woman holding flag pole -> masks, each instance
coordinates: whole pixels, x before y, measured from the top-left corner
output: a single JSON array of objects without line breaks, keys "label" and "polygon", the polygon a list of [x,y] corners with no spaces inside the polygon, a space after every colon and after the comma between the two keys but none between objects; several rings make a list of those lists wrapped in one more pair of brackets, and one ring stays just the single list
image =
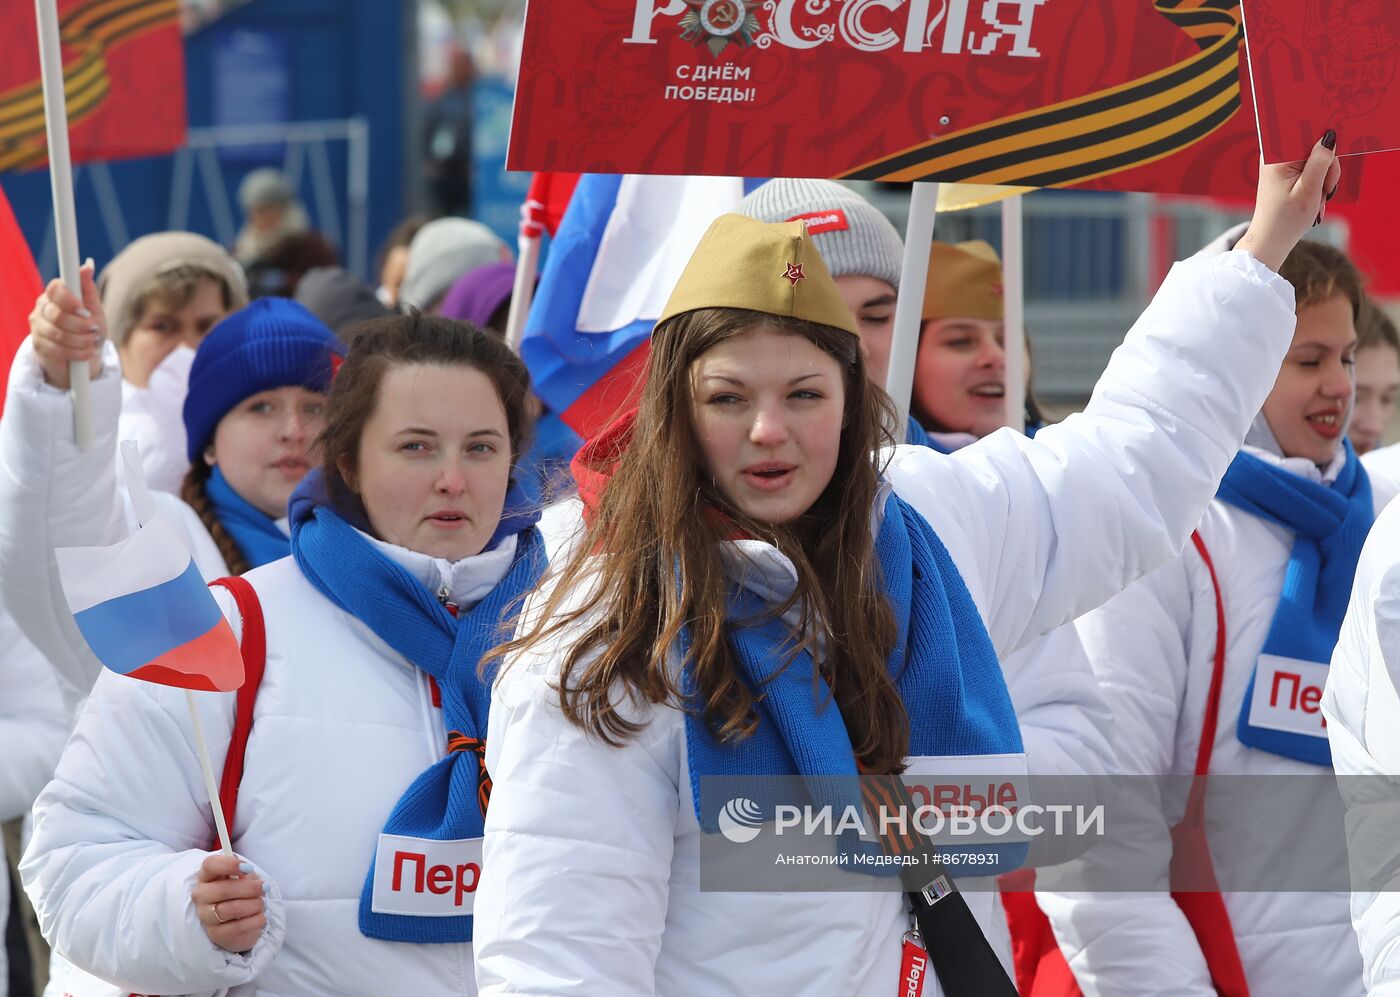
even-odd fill
[{"label": "woman holding flag pole", "polygon": [[513,609],[545,569],[544,544],[512,472],[530,437],[528,373],[498,337],[463,323],[417,315],[380,319],[361,328],[328,396],[321,464],[291,499],[291,556],[244,574],[261,612],[250,616],[217,591],[224,612],[244,643],[262,638],[266,667],[254,698],[206,695],[200,714],[217,765],[229,771],[231,744],[243,744],[237,806],[229,816],[236,857],[209,856],[212,829],[187,715],[173,690],[103,674],[53,782],[36,805],[36,832],[22,869],[46,934],[75,964],[130,991],[366,995],[475,993],[471,947],[473,900],[482,872],[480,833],[491,783],[481,763],[489,692],[477,669],[485,651],[508,635]]},{"label": "woman holding flag pole", "polygon": [[[50,551],[60,547],[104,546],[132,533],[133,513],[117,480],[119,419],[126,391],[117,351],[107,339],[106,314],[90,267],[83,268],[83,304],[55,280],[41,296],[31,316],[31,338],[19,353],[12,369],[0,445],[0,550],[8,565],[3,584],[4,603],[76,695],[84,696],[101,670],[67,610]],[[299,304],[264,298],[224,319],[202,340],[191,363],[182,421],[188,467],[178,496],[156,492],[157,501],[182,528],[199,570],[210,581],[285,556],[289,551],[284,520],[287,499],[315,460],[313,444],[324,425],[325,395],[340,346],[333,333]],[[89,373],[95,428],[93,445],[82,451],[71,442],[72,403],[66,393],[68,365],[77,359]]]},{"label": "woman holding flag pole", "polygon": [[811,792],[826,796],[828,774],[964,771],[972,756],[994,756],[1010,769],[1023,749],[997,659],[1098,604],[1184,545],[1266,394],[1294,327],[1291,289],[1273,272],[1314,220],[1340,172],[1331,145],[1318,144],[1307,163],[1263,168],[1254,223],[1240,253],[1179,265],[1113,360],[1086,412],[1036,438],[999,432],[947,458],[918,446],[881,453],[889,417],[882,395],[869,389],[852,319],[804,228],[722,216],[695,251],[655,331],[639,410],[584,450],[576,464],[591,526],[573,555],[524,610],[523,636],[504,647],[487,742],[487,765],[497,782],[485,834],[486,875],[478,898],[477,973],[483,994],[853,993],[1014,993],[940,878],[911,891],[916,926],[956,918],[959,942],[928,933],[937,985],[911,970],[922,958],[899,893],[703,892],[701,840],[724,827],[719,806],[701,807],[705,775],[801,774]]},{"label": "woman holding flag pole", "polygon": [[[9,413],[0,428],[4,457],[0,499],[7,608],[25,627],[60,677],[71,706],[87,697],[102,668],[79,631],[63,595],[51,549],[61,547],[108,545],[132,533],[136,510],[117,483],[117,437],[126,423],[118,416],[130,396],[116,349],[107,341],[104,306],[90,267],[81,270],[87,316],[56,280],[42,294],[31,317],[32,335],[17,357],[7,398]],[[186,443],[180,456],[189,466],[181,497],[155,492],[156,505],[179,527],[201,575],[214,580],[287,555],[290,548],[282,521],[289,494],[311,465],[314,440],[324,424],[325,393],[338,343],[328,329],[297,304],[264,300],[235,313],[204,337],[191,365],[180,436]],[[72,359],[91,367],[90,394],[96,420],[94,442],[84,451],[71,444],[72,405],[62,388]],[[197,285],[210,279],[178,263],[156,284],[139,278],[107,283],[148,298],[191,276]],[[107,992],[67,961],[58,947],[50,969],[59,992]],[[156,236],[128,260],[139,273],[159,265],[139,258],[171,236]],[[166,311],[138,303],[115,306],[126,317]],[[109,268],[129,279],[133,266]]]}]

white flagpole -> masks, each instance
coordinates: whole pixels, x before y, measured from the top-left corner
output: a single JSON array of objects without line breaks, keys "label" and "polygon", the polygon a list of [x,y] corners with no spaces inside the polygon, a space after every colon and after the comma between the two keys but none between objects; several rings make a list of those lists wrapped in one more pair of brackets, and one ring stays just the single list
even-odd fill
[{"label": "white flagpole", "polygon": [[1025,430],[1026,392],[1026,357],[1024,315],[1024,227],[1022,194],[1002,200],[1004,313],[1005,341],[1005,376],[1006,425],[1021,431]]},{"label": "white flagpole", "polygon": [[519,354],[530,307],[532,302],[541,251],[543,225],[536,219],[543,214],[544,206],[534,201],[527,200],[522,206],[522,215],[518,241],[518,258],[510,308],[507,321],[506,340],[511,349]]},{"label": "white flagpole", "polygon": [[886,386],[898,409],[899,423],[895,429],[896,439],[903,442],[909,412],[929,261],[937,211],[939,183],[915,182],[912,190],[901,277]]},{"label": "white flagpole", "polygon": [[[56,238],[61,277],[68,290],[81,302],[83,298],[82,291],[72,168],[57,5],[57,0],[35,0],[40,52]],[[90,447],[93,439],[88,366],[85,362],[70,363],[70,380],[74,409],[74,428],[76,445],[84,451]]]},{"label": "white flagpole", "polygon": [[223,854],[230,856],[234,854],[216,781],[214,775],[205,738],[193,691],[186,690],[186,698],[192,725],[192,730],[204,776],[219,839]]}]

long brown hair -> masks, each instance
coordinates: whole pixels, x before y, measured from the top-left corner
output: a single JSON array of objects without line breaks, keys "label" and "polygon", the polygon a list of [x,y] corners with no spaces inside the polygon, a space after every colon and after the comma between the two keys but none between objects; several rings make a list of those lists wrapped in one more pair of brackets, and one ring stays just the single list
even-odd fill
[{"label": "long brown hair", "polygon": [[[722,541],[738,532],[771,542],[794,563],[798,580],[793,596],[774,613],[798,606],[803,616],[793,644],[819,659],[860,761],[871,771],[897,772],[907,751],[909,721],[886,664],[896,635],[893,614],[880,589],[870,518],[880,486],[879,450],[889,443],[893,414],[887,394],[869,383],[856,337],[844,330],[745,310],[714,308],[682,314],[656,327],[632,441],[617,462],[585,535],[517,639],[492,652],[497,657],[524,651],[568,630],[572,642],[555,687],[566,718],[611,744],[620,744],[641,728],[618,709],[625,701],[665,703],[699,711],[721,740],[732,743],[751,735],[758,725],[754,704],[763,691],[749,688],[727,639],[728,626]],[[825,491],[798,521],[780,527],[752,520],[728,503],[702,469],[692,414],[691,364],[707,350],[758,328],[803,337],[839,361],[845,381],[845,420],[836,469]],[[684,627],[692,636],[688,659],[698,696],[686,701],[669,658]]]},{"label": "long brown hair", "polygon": [[194,510],[209,533],[225,563],[229,574],[236,576],[247,572],[252,566],[231,535],[220,521],[205,489],[214,469],[202,459],[198,459],[192,464],[183,481],[180,494],[181,499]]}]

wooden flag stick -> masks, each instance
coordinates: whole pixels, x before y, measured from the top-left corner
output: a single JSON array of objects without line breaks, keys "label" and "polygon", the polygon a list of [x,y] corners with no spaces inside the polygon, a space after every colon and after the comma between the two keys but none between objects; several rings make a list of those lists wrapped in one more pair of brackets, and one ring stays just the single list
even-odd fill
[{"label": "wooden flag stick", "polygon": [[897,302],[886,388],[898,408],[899,423],[895,430],[897,440],[904,441],[912,391],[930,255],[938,203],[939,183],[917,182],[913,184],[904,250],[901,280]]},{"label": "wooden flag stick", "polygon": [[[72,169],[57,0],[35,0],[38,30],[55,227],[61,278],[67,288],[79,302],[83,302]],[[70,382],[74,408],[74,428],[76,445],[82,450],[89,449],[93,440],[88,363],[74,361],[70,366]]]},{"label": "wooden flag stick", "polygon": [[199,757],[223,854],[231,856],[234,854],[232,847],[216,779],[214,775],[199,713],[193,692],[186,689],[186,698]]}]

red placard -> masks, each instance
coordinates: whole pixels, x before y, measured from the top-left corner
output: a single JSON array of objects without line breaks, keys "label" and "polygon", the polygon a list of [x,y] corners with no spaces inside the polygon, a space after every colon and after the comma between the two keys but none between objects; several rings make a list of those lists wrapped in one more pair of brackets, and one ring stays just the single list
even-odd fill
[{"label": "red placard", "polygon": [[1217,0],[779,0],[535,0],[529,5],[509,164],[514,170],[938,180],[1187,193],[1253,198],[1258,155],[1255,123],[1240,99],[1242,32],[1238,4],[1221,8]]},{"label": "red placard", "polygon": [[[183,50],[178,0],[58,0],[73,160],[77,162],[166,153],[184,143],[186,120]],[[44,110],[34,4],[28,0],[6,0],[0,7],[0,172],[42,166],[47,162]]]},{"label": "red placard", "polygon": [[[4,192],[0,190],[0,374],[8,374],[15,354],[28,333],[27,318],[42,288],[41,279],[24,238],[15,220]],[[0,397],[0,412],[3,412],[3,397]]]},{"label": "red placard", "polygon": [[1266,162],[1284,162],[1303,158],[1324,131],[1331,127],[1338,132],[1338,154],[1347,155],[1400,148],[1400,4],[1392,0],[1248,0],[1244,7],[1261,143]]}]

